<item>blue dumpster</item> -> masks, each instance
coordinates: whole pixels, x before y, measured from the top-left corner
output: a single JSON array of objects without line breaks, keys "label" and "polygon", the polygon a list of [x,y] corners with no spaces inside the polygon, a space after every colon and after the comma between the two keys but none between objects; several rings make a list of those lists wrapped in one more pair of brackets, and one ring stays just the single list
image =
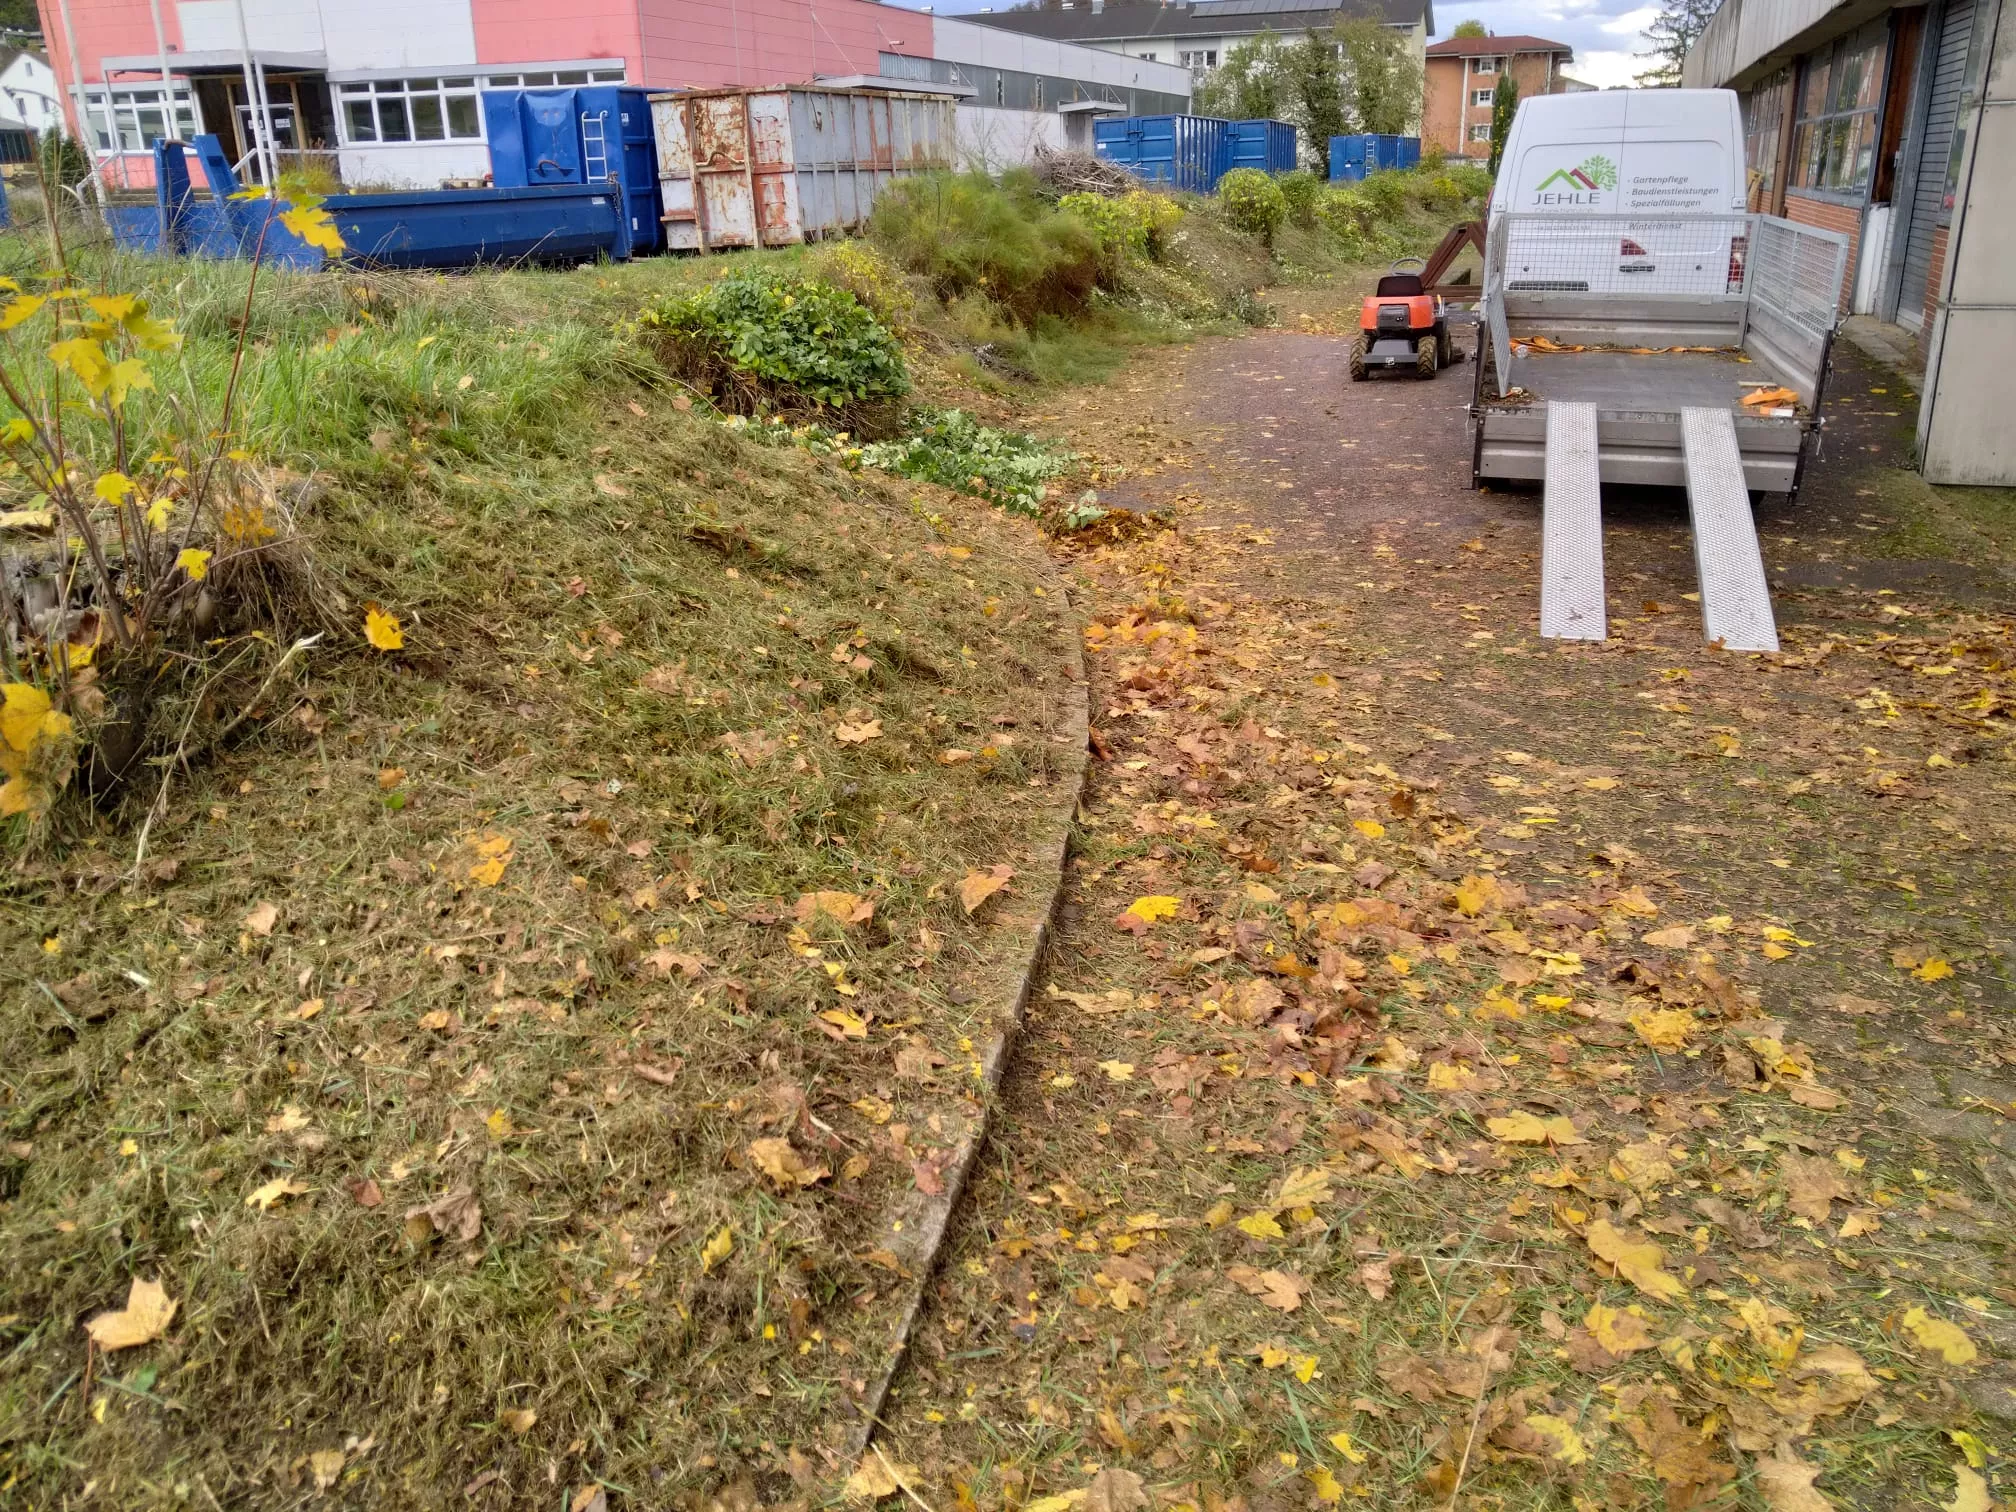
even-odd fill
[{"label": "blue dumpster", "polygon": [[1230,164],[1230,123],[1222,119],[1185,115],[1106,117],[1094,123],[1094,154],[1101,160],[1125,168],[1143,180],[1197,193],[1211,193]]},{"label": "blue dumpster", "polygon": [[1269,174],[1291,172],[1296,166],[1296,129],[1289,123],[1267,118],[1229,122],[1228,133],[1230,139],[1229,166],[1235,168],[1252,168]]},{"label": "blue dumpster", "polygon": [[1421,143],[1419,137],[1366,133],[1330,138],[1329,177],[1333,180],[1361,180],[1373,172],[1412,169],[1420,162]]},{"label": "blue dumpster", "polygon": [[492,184],[498,188],[605,185],[613,178],[621,189],[633,249],[640,253],[659,250],[663,244],[662,206],[648,90],[612,85],[573,88],[485,90],[482,101],[492,164]]}]

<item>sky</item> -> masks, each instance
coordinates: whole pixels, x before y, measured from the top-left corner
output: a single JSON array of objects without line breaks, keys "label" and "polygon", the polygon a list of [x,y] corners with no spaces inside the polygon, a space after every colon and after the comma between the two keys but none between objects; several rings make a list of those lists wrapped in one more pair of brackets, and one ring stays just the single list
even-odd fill
[{"label": "sky", "polygon": [[[1627,86],[1649,63],[1633,55],[1646,47],[1641,32],[1657,13],[1657,7],[1628,0],[1433,0],[1438,31],[1431,40],[1448,39],[1459,20],[1478,19],[1493,33],[1535,35],[1570,45],[1576,54],[1570,75],[1598,87]],[[936,9],[945,14],[965,14],[981,9],[984,3],[1003,9],[1014,0],[941,0]],[[914,6],[919,0],[896,0]]]}]

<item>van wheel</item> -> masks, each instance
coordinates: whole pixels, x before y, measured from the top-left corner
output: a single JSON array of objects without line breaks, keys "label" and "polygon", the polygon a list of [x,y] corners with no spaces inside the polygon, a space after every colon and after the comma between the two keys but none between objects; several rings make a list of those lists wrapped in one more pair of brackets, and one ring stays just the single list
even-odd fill
[{"label": "van wheel", "polygon": [[1416,367],[1417,379],[1433,379],[1437,371],[1437,345],[1435,337],[1431,335],[1420,338],[1417,344],[1417,358]]},{"label": "van wheel", "polygon": [[1366,359],[1368,349],[1367,338],[1361,333],[1354,341],[1349,358],[1348,368],[1350,379],[1355,382],[1365,381],[1367,376]]}]

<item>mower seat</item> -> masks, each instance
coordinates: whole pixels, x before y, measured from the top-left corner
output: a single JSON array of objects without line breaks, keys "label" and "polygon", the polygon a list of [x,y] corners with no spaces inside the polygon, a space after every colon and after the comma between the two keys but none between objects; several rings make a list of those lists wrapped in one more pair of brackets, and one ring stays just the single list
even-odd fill
[{"label": "mower seat", "polygon": [[1425,295],[1425,287],[1422,278],[1417,274],[1389,274],[1379,278],[1374,297],[1419,297]]}]

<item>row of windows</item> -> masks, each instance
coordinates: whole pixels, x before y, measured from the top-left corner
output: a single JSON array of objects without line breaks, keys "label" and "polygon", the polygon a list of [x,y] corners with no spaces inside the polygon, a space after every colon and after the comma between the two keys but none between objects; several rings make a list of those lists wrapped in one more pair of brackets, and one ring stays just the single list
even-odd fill
[{"label": "row of windows", "polygon": [[1799,95],[1793,142],[1791,182],[1795,185],[1843,193],[1861,192],[1869,182],[1877,131],[1877,113],[1882,94],[1888,19],[1875,21],[1835,43],[1831,49],[1808,62]]},{"label": "row of windows", "polygon": [[[329,86],[336,99],[339,128],[344,145],[483,140],[478,91],[485,88],[558,87],[625,82],[623,68],[338,82]],[[173,92],[173,130],[160,85],[87,88],[84,111],[99,151],[144,151],[167,135],[186,142],[205,127],[188,83],[177,83]],[[272,90],[275,112],[285,109],[281,89]],[[302,82],[304,90],[318,85]]]},{"label": "row of windows", "polygon": [[[84,114],[99,151],[142,151],[167,134],[168,116],[160,85],[149,88],[136,86],[86,89]],[[198,117],[188,85],[175,85],[173,103],[176,136],[185,141],[198,130]]]},{"label": "row of windows", "polygon": [[879,55],[881,76],[966,86],[976,92],[966,103],[986,107],[1030,111],[1054,111],[1064,104],[1082,100],[1099,100],[1121,105],[1133,114],[1165,114],[1187,112],[1190,100],[1184,95],[1118,86],[885,52]]}]

